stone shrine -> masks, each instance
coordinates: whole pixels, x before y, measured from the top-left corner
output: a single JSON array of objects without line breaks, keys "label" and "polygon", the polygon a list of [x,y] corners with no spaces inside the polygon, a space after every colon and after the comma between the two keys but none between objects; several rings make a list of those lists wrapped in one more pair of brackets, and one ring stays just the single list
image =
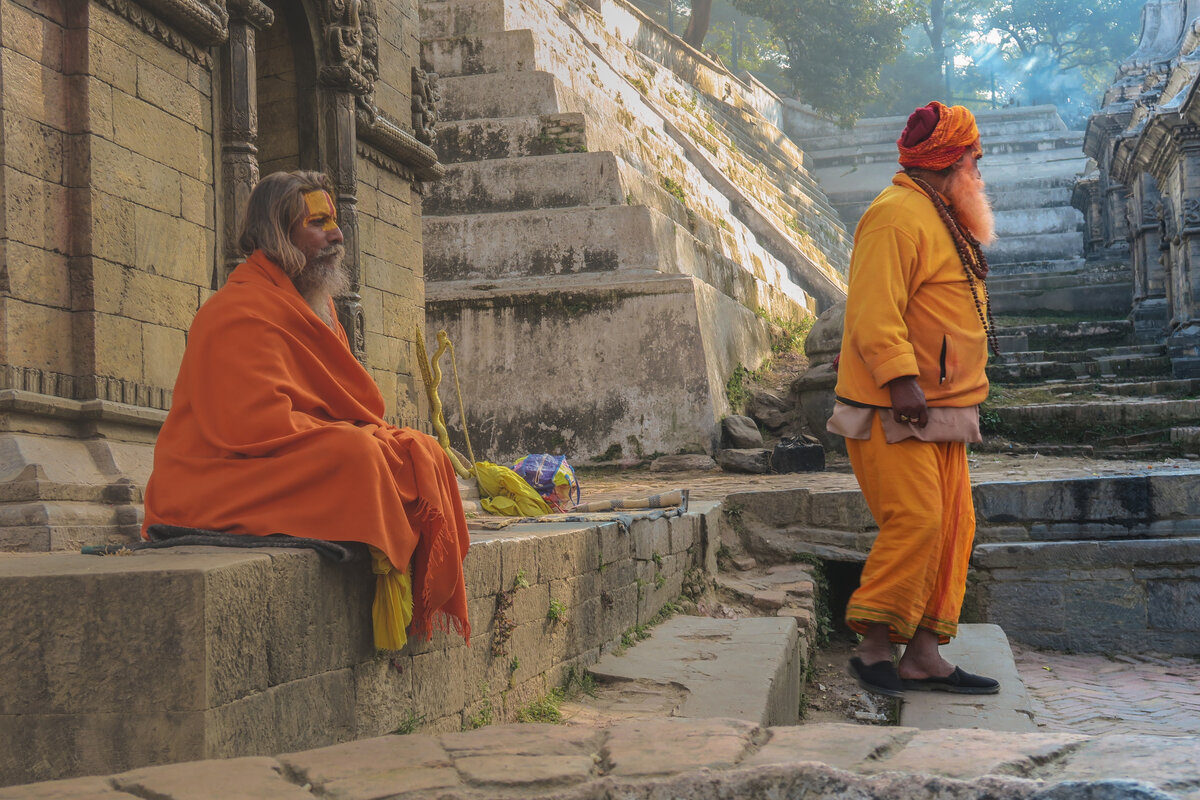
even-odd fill
[{"label": "stone shrine", "polygon": [[1200,7],[1186,0],[1149,0],[1143,8],[1141,37],[1136,51],[1120,65],[1113,83],[1104,94],[1103,107],[1088,122],[1084,147],[1096,167],[1075,192],[1079,204],[1088,216],[1089,248],[1128,248],[1134,282],[1132,319],[1142,341],[1165,341],[1176,378],[1200,377],[1200,294],[1193,277],[1200,254],[1200,105],[1197,101],[1197,78],[1200,70]]}]

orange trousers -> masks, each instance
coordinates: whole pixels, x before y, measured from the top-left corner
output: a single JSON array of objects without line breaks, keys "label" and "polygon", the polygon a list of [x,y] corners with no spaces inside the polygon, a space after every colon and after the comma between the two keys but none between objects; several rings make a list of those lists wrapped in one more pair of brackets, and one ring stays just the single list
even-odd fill
[{"label": "orange trousers", "polygon": [[912,438],[888,445],[877,414],[868,440],[845,440],[853,470],[879,531],[862,572],[860,585],[847,605],[846,622],[852,630],[863,634],[870,623],[888,624],[892,641],[906,644],[920,626],[936,633],[943,644],[956,634],[975,531],[975,516],[964,442],[924,442]]}]

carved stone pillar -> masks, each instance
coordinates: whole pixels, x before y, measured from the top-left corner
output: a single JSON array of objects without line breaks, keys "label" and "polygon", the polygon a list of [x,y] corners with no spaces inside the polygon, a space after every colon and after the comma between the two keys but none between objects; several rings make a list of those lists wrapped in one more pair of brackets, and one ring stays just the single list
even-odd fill
[{"label": "carved stone pillar", "polygon": [[228,6],[230,17],[228,42],[221,48],[222,106],[221,184],[223,193],[221,232],[222,256],[218,275],[214,276],[213,290],[223,284],[232,270],[243,259],[237,245],[238,226],[244,215],[249,196],[259,178],[257,140],[258,133],[255,31],[269,27],[274,22],[274,13],[258,0],[231,0]]},{"label": "carved stone pillar", "polygon": [[1169,274],[1168,296],[1171,314],[1171,332],[1167,343],[1173,371],[1177,377],[1200,377],[1200,271],[1200,125],[1184,125],[1172,132],[1178,151],[1176,212],[1177,218],[1177,240]]},{"label": "carved stone pillar", "polygon": [[1160,249],[1163,245],[1160,229],[1159,211],[1162,201],[1156,183],[1151,175],[1143,172],[1134,182],[1126,199],[1126,218],[1134,285],[1133,307],[1130,317],[1134,325],[1135,338],[1143,343],[1163,340],[1168,317],[1164,268]]},{"label": "carved stone pillar", "polygon": [[338,222],[345,238],[345,264],[350,276],[350,290],[335,299],[339,319],[348,335],[353,353],[360,362],[366,363],[365,342],[365,317],[360,295],[361,271],[357,194],[355,96],[346,91],[331,90],[323,101],[327,134],[330,138],[326,151],[330,161],[322,166],[334,183],[338,213]]}]

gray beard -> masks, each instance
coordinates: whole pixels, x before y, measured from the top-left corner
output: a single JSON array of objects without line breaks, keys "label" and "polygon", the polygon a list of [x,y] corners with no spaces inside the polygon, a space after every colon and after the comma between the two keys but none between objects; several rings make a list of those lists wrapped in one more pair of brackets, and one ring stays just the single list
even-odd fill
[{"label": "gray beard", "polygon": [[317,315],[332,328],[334,320],[329,307],[329,299],[348,293],[351,287],[350,276],[343,263],[344,247],[340,245],[335,245],[321,251],[309,258],[302,272],[293,279],[295,287]]}]

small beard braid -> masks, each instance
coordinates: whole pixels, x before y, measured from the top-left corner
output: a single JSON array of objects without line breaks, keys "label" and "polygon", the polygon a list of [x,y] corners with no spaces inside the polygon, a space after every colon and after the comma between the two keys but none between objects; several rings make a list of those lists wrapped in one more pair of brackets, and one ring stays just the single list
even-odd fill
[{"label": "small beard braid", "polygon": [[329,299],[347,293],[350,288],[350,277],[343,264],[344,254],[344,245],[330,245],[309,257],[303,270],[292,279],[296,288],[317,315],[329,326],[333,327],[333,319],[329,305]]},{"label": "small beard braid", "polygon": [[996,241],[994,213],[985,191],[985,184],[982,178],[969,174],[965,169],[957,169],[949,177],[943,187],[943,193],[946,197],[957,221],[978,240],[981,245],[990,245]]}]

